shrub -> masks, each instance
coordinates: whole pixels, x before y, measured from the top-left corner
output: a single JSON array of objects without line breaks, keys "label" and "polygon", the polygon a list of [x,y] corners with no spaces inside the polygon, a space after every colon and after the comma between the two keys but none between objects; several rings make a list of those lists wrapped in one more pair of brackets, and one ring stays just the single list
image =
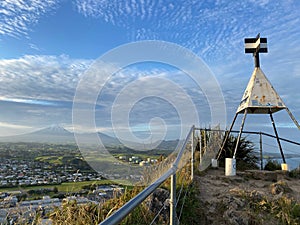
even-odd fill
[{"label": "shrub", "polygon": [[[237,169],[239,170],[254,169],[258,169],[258,158],[256,155],[254,145],[250,140],[248,140],[244,137],[243,136],[240,140],[236,154]],[[227,140],[224,147],[223,151],[219,158],[220,166],[224,166],[225,160],[225,158],[232,158],[233,156],[237,140],[237,137],[230,135]]]},{"label": "shrub", "polygon": [[268,160],[264,168],[264,170],[273,171],[277,170],[281,170],[281,164],[276,160]]},{"label": "shrub", "polygon": [[289,176],[293,178],[300,178],[300,165],[298,168],[294,169],[289,172]]}]

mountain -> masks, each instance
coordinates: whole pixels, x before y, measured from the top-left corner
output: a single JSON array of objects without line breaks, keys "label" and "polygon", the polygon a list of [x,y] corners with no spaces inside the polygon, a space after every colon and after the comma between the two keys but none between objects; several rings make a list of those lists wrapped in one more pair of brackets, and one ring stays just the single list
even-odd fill
[{"label": "mountain", "polygon": [[[53,125],[30,133],[19,135],[4,137],[0,137],[0,142],[27,142],[50,143],[76,143],[74,133],[73,133],[58,125]],[[107,146],[112,145],[117,145],[121,143],[115,138],[105,134],[101,133],[97,133],[99,137],[102,140],[103,144]],[[88,133],[87,133],[79,135],[83,138],[81,140],[86,144],[94,142],[94,134]]]},{"label": "mountain", "polygon": [[68,131],[64,128],[61,126],[55,124],[45,128],[39,130],[31,133],[31,134],[42,135],[64,135],[62,136],[67,135],[73,135],[72,133]]},{"label": "mountain", "polygon": [[[76,144],[75,134],[67,130],[63,127],[58,125],[52,125],[50,126],[30,133],[19,135],[3,137],[0,137],[0,142],[28,142],[47,143]],[[110,136],[106,134],[98,132],[97,134],[100,139],[105,146],[119,146],[123,145],[118,138]],[[94,145],[96,140],[95,133],[83,133],[81,134],[77,134],[78,139],[81,143]],[[171,140],[167,141],[163,140],[158,146],[157,149],[164,150],[174,150],[179,142],[178,140]],[[135,149],[144,149],[144,144],[136,143],[131,143],[131,146],[135,146]]]},{"label": "mountain", "polygon": [[68,131],[64,128],[58,125],[52,125],[49,127],[47,127],[31,133],[24,135],[28,140],[35,140],[35,142],[41,142],[60,143],[75,143],[74,135],[73,133]]},{"label": "mountain", "polygon": [[68,131],[62,127],[58,125],[52,125],[49,127],[47,127],[30,133],[19,135],[4,137],[0,137],[0,141],[3,142],[27,142],[56,143],[75,143],[74,133]]}]

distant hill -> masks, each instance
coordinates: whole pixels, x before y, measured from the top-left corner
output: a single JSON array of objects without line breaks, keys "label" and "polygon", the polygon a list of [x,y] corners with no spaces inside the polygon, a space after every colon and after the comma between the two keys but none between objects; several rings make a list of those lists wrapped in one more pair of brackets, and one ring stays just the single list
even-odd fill
[{"label": "distant hill", "polygon": [[[282,157],[280,153],[268,152],[264,152],[263,155],[264,158],[267,159],[281,159]],[[300,152],[298,153],[284,153],[285,158],[296,158],[300,157]]]},{"label": "distant hill", "polygon": [[[116,138],[105,134],[100,132],[97,133],[97,134],[99,138],[100,138],[102,143],[106,146],[111,146],[122,145],[120,141]],[[95,144],[95,134],[93,133],[84,133],[77,136],[81,139],[79,139],[82,143],[89,144]]]},{"label": "distant hill", "polygon": [[163,140],[159,145],[157,148],[161,150],[176,150],[174,149],[178,146],[179,147],[183,144],[184,140],[180,140],[176,139],[178,140]]}]

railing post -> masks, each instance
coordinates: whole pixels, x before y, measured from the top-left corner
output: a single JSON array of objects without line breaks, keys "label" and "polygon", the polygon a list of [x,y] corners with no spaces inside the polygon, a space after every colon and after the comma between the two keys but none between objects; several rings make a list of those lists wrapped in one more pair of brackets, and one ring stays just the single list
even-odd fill
[{"label": "railing post", "polygon": [[199,162],[199,166],[201,166],[202,158],[202,129],[200,129],[200,133],[199,137],[200,135],[199,144],[199,149],[200,153]]},{"label": "railing post", "polygon": [[171,175],[171,185],[170,208],[170,225],[176,225],[177,220],[176,211],[176,171],[175,174]]},{"label": "railing post", "polygon": [[207,142],[206,131],[206,127],[204,130],[204,136],[203,140],[204,144],[204,152],[203,153],[205,154],[207,150]]},{"label": "railing post", "polygon": [[280,141],[276,127],[272,114],[271,110],[269,113],[273,127],[275,134],[276,138],[279,148],[283,161],[284,164],[286,164],[285,156],[284,155]]},{"label": "railing post", "polygon": [[260,137],[260,154],[261,166],[261,170],[263,170],[263,154],[262,149],[263,151],[262,147],[263,149],[262,138],[262,132],[259,133]]},{"label": "railing post", "polygon": [[193,180],[194,174],[194,142],[195,130],[193,125],[192,137],[191,146],[191,180]]},{"label": "railing post", "polygon": [[241,137],[244,126],[245,121],[247,114],[247,109],[246,107],[244,114],[240,128],[240,129],[237,139],[236,145],[234,150],[233,159],[234,159],[236,158],[236,154],[238,149],[238,147]]}]

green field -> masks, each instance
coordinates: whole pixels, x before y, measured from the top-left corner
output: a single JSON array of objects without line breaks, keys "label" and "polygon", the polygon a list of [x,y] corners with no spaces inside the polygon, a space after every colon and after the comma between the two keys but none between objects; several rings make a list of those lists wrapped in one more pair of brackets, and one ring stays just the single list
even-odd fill
[{"label": "green field", "polygon": [[[98,181],[90,181],[74,182],[70,182],[58,184],[48,185],[29,186],[23,187],[1,188],[0,187],[0,192],[20,191],[24,191],[40,189],[52,189],[55,187],[57,187],[59,192],[78,192],[83,189],[82,188],[82,187],[87,185],[94,184],[101,185],[118,184],[118,181],[102,180]],[[122,183],[125,183],[125,181],[122,181]]]}]

